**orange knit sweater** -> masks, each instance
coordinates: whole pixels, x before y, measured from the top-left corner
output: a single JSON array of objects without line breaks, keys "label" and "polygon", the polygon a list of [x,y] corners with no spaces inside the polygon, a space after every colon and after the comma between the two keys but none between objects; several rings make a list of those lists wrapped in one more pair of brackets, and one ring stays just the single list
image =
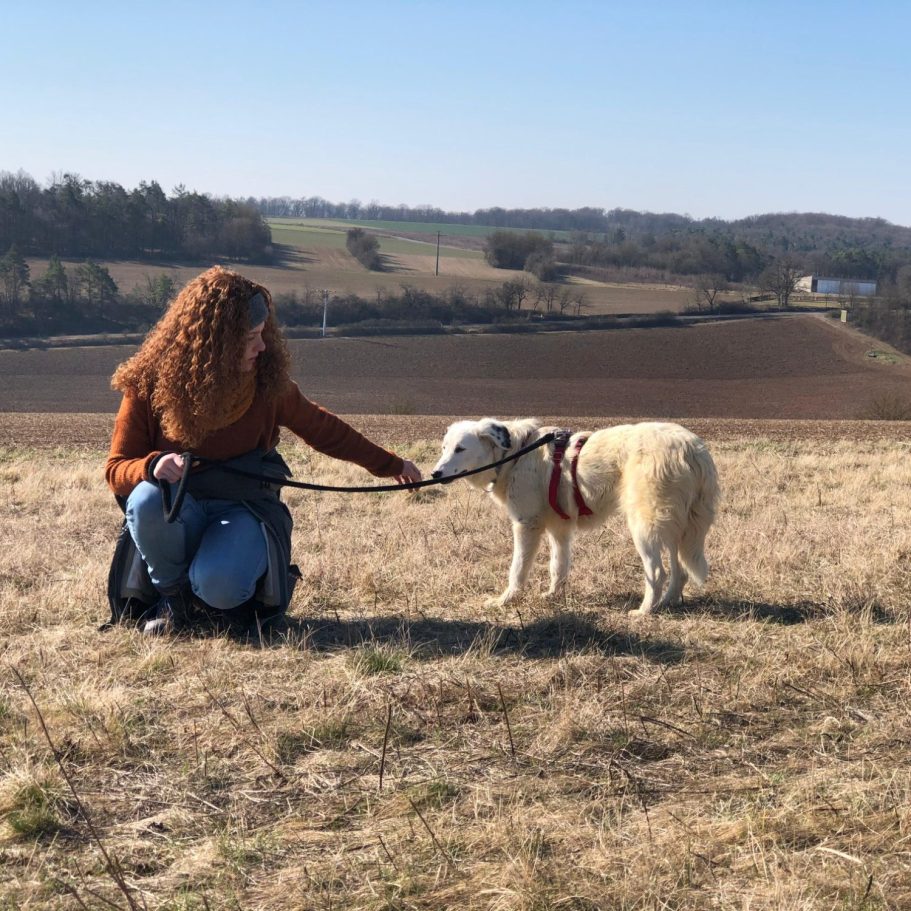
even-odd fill
[{"label": "orange knit sweater", "polygon": [[[368,440],[340,418],[307,399],[293,382],[286,393],[269,404],[258,394],[247,411],[232,424],[210,434],[193,452],[199,456],[222,460],[232,458],[257,448],[269,451],[278,443],[280,427],[286,427],[314,448],[327,455],[356,463],[377,477],[390,477],[400,474],[403,468],[402,459]],[[127,496],[142,480],[151,480],[148,467],[161,452],[181,452],[183,447],[165,437],[148,401],[126,394],[116,418],[110,452],[105,469],[106,481],[116,495]]]}]

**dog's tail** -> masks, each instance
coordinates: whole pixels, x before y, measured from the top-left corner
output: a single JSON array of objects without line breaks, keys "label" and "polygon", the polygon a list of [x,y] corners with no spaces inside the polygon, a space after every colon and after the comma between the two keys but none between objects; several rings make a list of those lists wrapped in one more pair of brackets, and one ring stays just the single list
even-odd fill
[{"label": "dog's tail", "polygon": [[687,451],[687,460],[696,480],[695,495],[689,509],[685,528],[678,549],[678,556],[690,579],[701,586],[707,577],[709,568],[704,552],[705,538],[715,517],[717,505],[720,493],[717,473],[714,462],[705,444],[700,441]]}]

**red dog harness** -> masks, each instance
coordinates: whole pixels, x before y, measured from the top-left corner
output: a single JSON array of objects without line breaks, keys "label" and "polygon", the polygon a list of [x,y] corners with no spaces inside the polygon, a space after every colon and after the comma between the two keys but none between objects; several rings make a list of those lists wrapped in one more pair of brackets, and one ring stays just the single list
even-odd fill
[{"label": "red dog harness", "polygon": [[[567,430],[560,430],[555,433],[553,460],[553,468],[549,488],[549,502],[554,511],[565,520],[572,518],[560,508],[558,501],[558,494],[562,462],[572,434]],[[577,464],[580,451],[587,439],[588,435],[578,436],[573,447],[570,467],[570,471],[573,487],[573,496],[580,516],[594,514],[586,505],[579,489],[577,478]]]}]

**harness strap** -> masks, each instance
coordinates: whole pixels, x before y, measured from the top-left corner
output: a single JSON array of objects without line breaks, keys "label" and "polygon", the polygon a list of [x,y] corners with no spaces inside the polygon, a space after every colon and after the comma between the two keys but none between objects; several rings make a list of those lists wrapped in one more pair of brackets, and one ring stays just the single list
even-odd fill
[{"label": "harness strap", "polygon": [[573,492],[579,515],[593,515],[592,511],[586,504],[579,488],[577,477],[577,467],[579,455],[583,446],[587,441],[588,435],[578,437],[574,446],[574,451],[571,463],[571,477],[573,485]]},{"label": "harness strap", "polygon": [[561,509],[558,500],[558,494],[562,463],[571,433],[567,430],[560,430],[554,433],[554,450],[552,458],[553,465],[549,488],[549,502],[554,511],[565,520],[569,520],[570,516]]},{"label": "harness strap", "polygon": [[[571,434],[569,430],[561,430],[554,433],[554,451],[552,459],[553,465],[549,487],[549,503],[552,509],[564,520],[568,520],[572,517],[562,510],[559,504],[558,495],[562,469],[562,464]],[[592,511],[586,504],[579,489],[577,477],[577,466],[579,454],[589,436],[579,436],[574,444],[570,467],[570,471],[573,488],[573,496],[579,515],[593,515]]]}]

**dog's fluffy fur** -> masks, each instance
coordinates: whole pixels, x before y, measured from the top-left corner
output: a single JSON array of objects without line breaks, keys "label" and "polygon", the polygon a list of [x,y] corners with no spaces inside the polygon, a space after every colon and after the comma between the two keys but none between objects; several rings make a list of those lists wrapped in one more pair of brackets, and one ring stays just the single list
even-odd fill
[{"label": "dog's fluffy fur", "polygon": [[[554,446],[553,442],[500,467],[467,478],[476,487],[486,488],[507,511],[513,524],[514,548],[508,586],[496,602],[503,605],[517,598],[524,586],[544,532],[548,534],[550,546],[550,596],[560,596],[565,589],[571,562],[571,542],[576,530],[597,527],[619,508],[624,514],[645,570],[645,593],[639,608],[629,613],[642,614],[678,603],[688,578],[702,585],[709,570],[704,553],[704,540],[714,518],[719,491],[715,464],[702,439],[677,424],[648,422],[599,430],[591,434],[580,453],[577,468],[578,487],[593,516],[579,516],[573,495],[570,471],[571,453],[578,433],[571,438],[562,467],[558,502],[570,519],[562,519],[549,505],[548,495]],[[434,478],[454,477],[502,458],[534,442],[552,428],[541,428],[535,420],[502,421],[488,418],[451,424],[444,436],[442,455],[432,474]],[[665,573],[661,552],[668,553],[669,573]]]}]

